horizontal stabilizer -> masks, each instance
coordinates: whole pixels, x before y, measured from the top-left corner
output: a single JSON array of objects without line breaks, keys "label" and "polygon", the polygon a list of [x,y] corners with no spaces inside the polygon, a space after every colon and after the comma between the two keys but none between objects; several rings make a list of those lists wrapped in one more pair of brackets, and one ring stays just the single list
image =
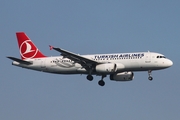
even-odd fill
[{"label": "horizontal stabilizer", "polygon": [[29,65],[33,63],[31,62],[25,61],[18,58],[12,57],[6,57],[8,58],[15,61],[20,63],[23,64]]}]

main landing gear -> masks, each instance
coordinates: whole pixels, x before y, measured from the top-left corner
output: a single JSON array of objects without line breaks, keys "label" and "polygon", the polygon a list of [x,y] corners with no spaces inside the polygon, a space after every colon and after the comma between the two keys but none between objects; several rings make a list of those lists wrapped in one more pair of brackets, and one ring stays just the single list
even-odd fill
[{"label": "main landing gear", "polygon": [[153,78],[152,75],[151,77],[152,73],[151,74],[152,70],[149,70],[148,73],[149,77],[148,78],[151,82],[153,79]]},{"label": "main landing gear", "polygon": [[94,80],[93,79],[93,76],[91,75],[87,75],[87,79],[90,81]]},{"label": "main landing gear", "polygon": [[101,80],[97,83],[101,86],[104,86],[105,84],[105,82],[103,80],[104,77],[106,77],[106,75],[102,75],[102,76]]},{"label": "main landing gear", "polygon": [[[101,81],[100,79],[98,83],[100,86],[104,86],[105,84],[104,80],[103,79],[105,76],[106,78],[106,75],[102,75]],[[91,75],[87,75],[86,79],[87,78],[90,82],[91,81],[93,80],[93,76]]]}]

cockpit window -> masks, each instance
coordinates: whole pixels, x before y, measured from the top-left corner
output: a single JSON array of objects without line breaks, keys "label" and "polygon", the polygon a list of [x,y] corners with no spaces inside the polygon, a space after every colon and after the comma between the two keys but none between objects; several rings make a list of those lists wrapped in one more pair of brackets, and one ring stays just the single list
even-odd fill
[{"label": "cockpit window", "polygon": [[157,58],[167,58],[164,56],[157,56]]}]

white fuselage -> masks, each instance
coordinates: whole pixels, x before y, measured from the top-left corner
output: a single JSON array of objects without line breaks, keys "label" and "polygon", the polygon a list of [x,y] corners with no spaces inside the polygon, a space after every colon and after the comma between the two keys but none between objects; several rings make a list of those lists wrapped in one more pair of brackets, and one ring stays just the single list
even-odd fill
[{"label": "white fuselage", "polygon": [[[81,55],[84,57],[92,60],[97,61],[101,63],[113,63],[117,64],[117,73],[121,72],[130,71],[140,71],[157,70],[164,69],[169,67],[173,65],[172,61],[164,57],[164,55],[158,53],[150,52],[137,52],[135,53],[123,53],[109,54],[105,54],[85,55]],[[62,56],[58,56],[56,57],[34,58],[35,59],[26,59],[26,61],[29,61],[33,63],[34,64],[29,65],[21,64],[15,61],[12,63],[13,65],[17,66],[34,70],[52,73],[61,74],[88,74],[88,71],[84,68],[80,64],[73,61],[67,58],[65,58]],[[94,72],[91,74],[99,74]]]}]

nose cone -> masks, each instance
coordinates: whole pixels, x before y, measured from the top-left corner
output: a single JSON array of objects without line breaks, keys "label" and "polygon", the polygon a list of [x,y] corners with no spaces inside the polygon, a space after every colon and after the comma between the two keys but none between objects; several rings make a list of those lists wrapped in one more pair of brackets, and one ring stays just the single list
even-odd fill
[{"label": "nose cone", "polygon": [[166,64],[168,66],[166,67],[171,67],[173,64],[174,63],[170,60],[168,60]]}]

